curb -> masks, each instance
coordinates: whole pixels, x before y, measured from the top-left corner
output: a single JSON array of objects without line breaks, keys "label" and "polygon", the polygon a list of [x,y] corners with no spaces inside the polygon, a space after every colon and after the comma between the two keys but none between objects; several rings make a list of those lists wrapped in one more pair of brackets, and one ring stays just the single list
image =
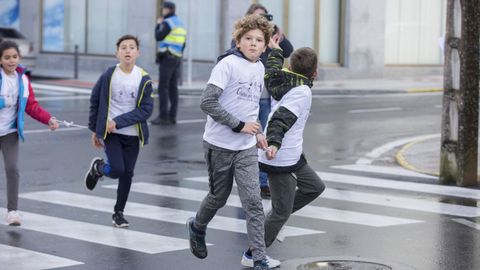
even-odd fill
[{"label": "curb", "polygon": [[444,90],[443,88],[412,88],[405,91],[408,93],[417,93],[434,92],[440,92]]},{"label": "curb", "polygon": [[402,167],[408,170],[414,171],[419,173],[426,174],[439,177],[439,173],[422,169],[418,168],[409,162],[408,161],[405,157],[404,153],[410,148],[416,144],[424,141],[428,139],[423,139],[421,140],[417,140],[409,143],[405,145],[399,150],[395,156],[395,158],[398,164]]}]

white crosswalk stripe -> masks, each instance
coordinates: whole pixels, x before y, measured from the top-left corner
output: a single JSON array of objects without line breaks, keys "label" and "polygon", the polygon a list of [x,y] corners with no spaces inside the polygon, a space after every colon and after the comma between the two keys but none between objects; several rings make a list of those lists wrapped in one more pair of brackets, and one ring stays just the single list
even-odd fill
[{"label": "white crosswalk stripe", "polygon": [[4,245],[0,244],[0,269],[17,270],[45,270],[49,269],[79,265],[84,263],[72,260],[51,255],[43,253],[32,251],[26,249]]},{"label": "white crosswalk stripe", "polygon": [[[363,225],[376,227],[380,227],[418,223],[422,221],[411,219],[399,218],[380,215],[371,214],[335,209],[308,205],[303,208],[294,214],[295,215],[316,219],[346,223]],[[163,185],[148,183],[133,183],[130,191],[153,195],[170,197],[196,201],[202,201],[208,191]],[[227,202],[227,205],[237,207],[241,207],[241,202],[239,196],[231,194]],[[116,185],[105,185],[104,188],[116,189]],[[265,208],[270,207],[269,205],[264,205]],[[200,180],[202,178],[196,178]]]},{"label": "white crosswalk stripe", "polygon": [[[466,217],[475,217],[480,216],[480,209],[476,207],[458,205],[446,203],[430,201],[419,199],[408,198],[390,195],[380,195],[371,193],[328,188],[322,193],[321,198],[368,204],[425,212]],[[480,197],[480,191],[464,188],[441,186],[417,183],[412,183],[381,179],[322,172],[317,172],[323,180],[346,184],[387,188],[391,189],[415,191],[419,192],[471,198]],[[192,177],[186,179],[199,182],[208,182],[208,177]]]},{"label": "white crosswalk stripe", "polygon": [[[22,225],[20,228],[79,240],[115,247],[133,250],[150,254],[154,254],[168,251],[177,250],[189,249],[188,241],[183,239],[158,235],[130,230],[114,228],[113,226],[108,226],[100,225],[44,215],[22,211]],[[0,211],[6,212],[6,209],[0,207]]]},{"label": "white crosswalk stripe", "polygon": [[[60,191],[47,191],[43,192],[34,192],[19,195],[23,198],[50,203],[98,211],[111,213],[115,200],[93,196]],[[128,212],[128,216],[137,217],[154,220],[180,224],[184,225],[187,219],[195,215],[196,212],[149,205],[132,202],[128,202],[126,208]],[[209,228],[233,232],[246,233],[246,229],[245,220],[233,218],[225,217],[217,215],[209,224]],[[286,236],[297,236],[324,233],[320,231],[286,226],[285,231]],[[159,246],[164,243],[158,243]],[[165,246],[166,250],[169,247]]]},{"label": "white crosswalk stripe", "polygon": [[[358,226],[379,227],[396,226],[421,223],[426,221],[402,217],[397,217],[392,214],[384,215],[368,213],[368,207],[364,212],[359,205],[371,205],[388,209],[392,208],[462,217],[480,217],[480,210],[475,207],[452,204],[436,201],[438,196],[456,197],[476,200],[480,199],[480,190],[392,180],[384,175],[401,176],[404,171],[381,168],[371,165],[362,171],[361,165],[335,166],[336,169],[377,173],[383,177],[369,177],[327,172],[317,172],[323,180],[335,186],[341,185],[342,189],[336,188],[327,188],[320,198],[354,204],[355,210],[348,210],[308,205],[293,215],[313,220],[323,220]],[[22,211],[22,225],[19,230],[25,229],[91,243],[151,254],[184,250],[189,248],[186,235],[168,236],[131,230],[117,229],[112,226],[96,224],[29,212]],[[111,213],[115,199],[64,191],[52,190],[19,194],[21,198],[57,206],[78,208],[93,212]],[[72,260],[25,249],[0,244],[0,265],[7,265],[7,269],[31,269],[38,270],[77,265],[83,263]],[[196,210],[178,209],[128,201],[126,208],[127,216],[145,219],[147,222],[158,221],[183,226],[187,218],[194,216]],[[131,191],[140,194],[200,202],[208,192],[208,185],[200,189],[142,182],[132,183]],[[245,219],[218,215],[208,224],[211,229],[235,233],[246,233]],[[326,232],[297,226],[286,226],[283,232],[288,237],[322,234]],[[239,196],[232,193],[227,202],[228,206],[241,208],[241,204]],[[451,218],[456,222],[478,230],[478,225],[466,219]],[[208,177],[187,177],[186,181],[207,183]],[[104,184],[103,188],[116,190],[117,184]],[[382,189],[389,191],[402,191],[402,195],[391,195],[392,192],[377,192]],[[263,200],[264,208],[270,208],[270,200]],[[358,186],[372,188],[367,191],[357,191]],[[423,177],[405,172],[406,177]],[[12,265],[14,261],[21,261],[28,264]],[[5,208],[0,210],[6,212]]]}]

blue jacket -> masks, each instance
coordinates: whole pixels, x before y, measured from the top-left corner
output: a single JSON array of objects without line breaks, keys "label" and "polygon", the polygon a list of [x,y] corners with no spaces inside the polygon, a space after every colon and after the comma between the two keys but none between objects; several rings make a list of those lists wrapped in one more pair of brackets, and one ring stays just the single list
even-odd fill
[{"label": "blue jacket", "polygon": [[[30,81],[25,73],[26,69],[21,66],[17,66],[16,70],[18,74],[19,81],[18,82],[19,87],[18,92],[18,103],[17,116],[16,121],[13,128],[17,128],[19,138],[23,141],[24,139],[23,133],[25,118],[25,112],[33,118],[42,123],[48,125],[49,120],[51,117],[50,113],[49,113],[39,105],[35,97]],[[5,108],[5,102],[4,98],[0,96],[0,109]],[[0,88],[2,84],[2,78],[0,73]]]},{"label": "blue jacket", "polygon": [[[116,128],[119,129],[132,125],[136,125],[140,140],[142,146],[148,143],[149,133],[147,122],[147,119],[152,115],[154,102],[152,98],[152,82],[150,76],[142,68],[142,78],[139,86],[137,98],[137,105],[135,109],[129,112],[118,116],[113,119],[116,124]],[[106,128],[109,115],[111,96],[111,78],[116,69],[116,66],[112,66],[105,71],[99,78],[92,91],[90,101],[90,108],[88,128],[92,131],[96,133],[97,137],[103,139],[107,138],[107,130]]]}]

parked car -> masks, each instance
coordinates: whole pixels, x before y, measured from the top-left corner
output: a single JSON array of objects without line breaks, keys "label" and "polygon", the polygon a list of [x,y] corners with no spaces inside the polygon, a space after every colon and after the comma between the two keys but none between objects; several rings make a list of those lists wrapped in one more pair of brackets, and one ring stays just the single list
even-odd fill
[{"label": "parked car", "polygon": [[20,64],[26,67],[30,74],[35,65],[36,57],[33,48],[33,44],[29,41],[27,39],[24,35],[17,30],[13,28],[5,27],[0,27],[0,38],[6,40],[10,40],[15,41],[18,45],[20,50],[21,58]]}]

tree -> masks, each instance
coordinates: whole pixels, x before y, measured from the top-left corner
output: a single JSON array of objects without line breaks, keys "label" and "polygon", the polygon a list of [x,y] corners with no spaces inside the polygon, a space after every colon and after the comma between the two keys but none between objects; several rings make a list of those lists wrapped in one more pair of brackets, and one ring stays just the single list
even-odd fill
[{"label": "tree", "polygon": [[480,0],[447,0],[447,16],[445,46],[444,83],[440,163],[440,183],[445,184],[454,183],[459,186],[466,186],[477,185],[478,127],[478,114],[480,67],[479,65],[480,51],[479,45],[480,41]]}]

